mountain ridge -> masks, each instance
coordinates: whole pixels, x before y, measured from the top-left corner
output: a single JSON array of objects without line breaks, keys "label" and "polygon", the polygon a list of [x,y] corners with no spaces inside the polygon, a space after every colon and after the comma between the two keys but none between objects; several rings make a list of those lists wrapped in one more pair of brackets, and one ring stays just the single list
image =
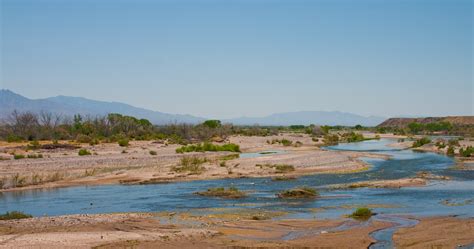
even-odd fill
[{"label": "mountain ridge", "polygon": [[[193,116],[188,114],[173,114],[150,110],[115,101],[110,102],[94,100],[82,97],[76,97],[60,95],[41,99],[30,99],[7,89],[2,89],[0,92],[0,118],[5,118],[15,110],[22,112],[28,111],[36,113],[44,111],[70,116],[77,114],[93,116],[101,115],[105,115],[109,113],[117,113],[148,119],[154,124],[185,123],[198,123],[203,122],[207,118]],[[307,125],[311,124],[326,125],[344,125],[351,126],[359,124],[366,126],[374,126],[379,124],[386,119],[382,117],[372,116],[367,117],[351,113],[336,111],[300,111],[296,112],[290,112],[276,113],[262,117],[241,117],[221,120],[225,123],[232,123],[238,125],[252,125],[256,124],[263,125]]]}]

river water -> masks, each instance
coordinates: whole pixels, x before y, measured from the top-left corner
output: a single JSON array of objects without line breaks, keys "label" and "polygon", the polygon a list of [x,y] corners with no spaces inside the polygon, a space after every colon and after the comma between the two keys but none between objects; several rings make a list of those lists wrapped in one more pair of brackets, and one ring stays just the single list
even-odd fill
[{"label": "river water", "polygon": [[[433,153],[420,153],[409,150],[401,150],[386,146],[396,141],[387,139],[380,139],[327,147],[327,149],[336,150],[366,151],[391,155],[389,160],[362,158],[372,166],[370,170],[351,174],[322,174],[306,176],[290,181],[273,181],[269,178],[249,178],[195,181],[150,185],[119,185],[87,186],[2,193],[0,197],[0,213],[11,210],[18,210],[37,216],[46,215],[51,216],[56,215],[88,213],[168,211],[174,212],[200,210],[208,208],[246,208],[290,212],[282,218],[305,218],[310,219],[339,218],[350,213],[358,206],[370,206],[377,214],[374,219],[392,221],[400,226],[413,225],[413,220],[404,220],[403,215],[411,215],[419,217],[441,215],[454,215],[464,217],[474,217],[474,171],[455,170],[450,168],[454,163],[452,158]],[[377,189],[367,188],[336,190],[327,187],[327,185],[370,180],[395,179],[414,176],[418,171],[426,171],[438,175],[451,176],[451,181],[433,181],[428,186],[396,189]],[[313,200],[299,201],[277,199],[275,194],[283,190],[303,185],[317,188],[323,198]],[[249,193],[248,197],[236,200],[205,198],[192,194],[213,187],[226,187],[232,185]],[[371,235],[380,241],[373,248],[391,248],[391,231],[382,231]]]}]

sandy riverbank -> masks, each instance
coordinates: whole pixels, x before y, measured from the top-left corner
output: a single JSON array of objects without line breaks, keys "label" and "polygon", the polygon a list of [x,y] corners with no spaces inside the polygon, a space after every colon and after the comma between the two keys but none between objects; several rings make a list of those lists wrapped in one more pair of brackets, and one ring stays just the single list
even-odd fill
[{"label": "sandy riverbank", "polygon": [[[311,248],[315,247],[336,248],[365,248],[375,241],[368,235],[374,231],[388,227],[391,223],[368,220],[367,222],[348,219],[324,220],[285,220],[219,219],[202,217],[199,224],[191,222],[163,222],[159,214],[147,213],[122,213],[120,214],[74,215],[35,218],[12,221],[0,221],[0,248],[158,248],[261,248],[265,247],[272,248],[290,247],[295,248]],[[414,227],[401,229],[394,234],[394,243],[400,248],[452,248],[458,245],[463,245],[474,243],[474,220],[448,217],[421,218],[420,223]]]},{"label": "sandy riverbank", "polygon": [[[150,141],[132,141],[128,147],[121,147],[117,144],[101,144],[94,146],[79,144],[80,147],[91,151],[93,155],[83,156],[78,155],[79,148],[70,149],[36,150],[25,151],[22,144],[13,145],[5,143],[0,145],[0,151],[3,158],[11,157],[9,160],[0,160],[0,178],[3,182],[4,187],[1,191],[7,191],[38,188],[59,187],[92,184],[113,184],[122,183],[133,184],[207,179],[274,176],[283,175],[272,168],[264,165],[286,164],[294,166],[294,170],[283,174],[294,176],[322,173],[350,173],[368,169],[368,165],[357,158],[360,157],[373,157],[387,159],[384,155],[361,152],[329,151],[319,148],[321,141],[314,142],[309,135],[293,134],[285,134],[280,136],[258,137],[235,136],[228,138],[230,142],[238,144],[243,152],[284,151],[280,154],[268,154],[253,158],[237,158],[223,161],[223,156],[233,154],[228,152],[215,152],[179,154],[175,152],[179,145],[169,145],[157,143]],[[176,172],[172,169],[180,164],[180,159],[186,156],[197,156],[203,158],[207,158],[208,162],[202,165],[205,169],[198,174],[187,172]],[[13,160],[11,154],[41,154],[44,158]],[[274,139],[289,139],[294,145],[297,141],[301,143],[299,147],[268,143]],[[18,185],[18,178],[24,182]],[[149,151],[154,151],[156,155],[151,155]],[[10,182],[16,177],[15,184]]]}]

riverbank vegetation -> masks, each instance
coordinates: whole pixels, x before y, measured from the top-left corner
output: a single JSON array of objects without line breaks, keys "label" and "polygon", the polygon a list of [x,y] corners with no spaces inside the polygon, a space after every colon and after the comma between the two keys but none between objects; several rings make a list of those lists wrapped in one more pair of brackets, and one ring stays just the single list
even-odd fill
[{"label": "riverbank vegetation", "polygon": [[223,188],[225,187],[220,187],[216,188],[211,188],[206,191],[202,192],[196,192],[196,194],[201,196],[216,197],[230,199],[236,199],[241,198],[246,196],[246,194],[235,187]]},{"label": "riverbank vegetation", "polygon": [[361,208],[357,208],[351,215],[348,216],[354,219],[361,220],[366,220],[370,218],[373,214],[372,210],[368,208],[362,207]]},{"label": "riverbank vegetation", "polygon": [[27,214],[19,211],[10,211],[12,212],[7,212],[3,214],[0,214],[0,220],[14,220],[19,219],[32,218],[32,215]]},{"label": "riverbank vegetation", "polygon": [[180,163],[179,165],[172,168],[172,171],[179,173],[188,172],[186,173],[195,174],[200,174],[205,171],[205,169],[202,165],[207,162],[208,162],[208,159],[203,157],[193,156],[187,157],[189,156],[185,156],[180,159]]},{"label": "riverbank vegetation", "polygon": [[177,154],[178,153],[195,152],[201,152],[212,151],[214,152],[219,151],[240,152],[240,146],[232,143],[221,145],[214,144],[206,142],[201,144],[196,144],[186,145],[176,149]]},{"label": "riverbank vegetation", "polygon": [[319,196],[319,194],[317,190],[309,187],[299,187],[292,189],[283,191],[277,194],[277,197],[285,199],[292,199],[311,198],[315,198]]}]

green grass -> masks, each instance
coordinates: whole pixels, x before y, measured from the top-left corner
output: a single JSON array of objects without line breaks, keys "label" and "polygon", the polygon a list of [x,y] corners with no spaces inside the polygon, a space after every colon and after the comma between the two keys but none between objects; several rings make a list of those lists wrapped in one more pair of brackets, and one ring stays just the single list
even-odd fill
[{"label": "green grass", "polygon": [[236,152],[240,152],[240,146],[232,143],[230,143],[222,145],[218,145],[205,142],[207,143],[186,145],[176,149],[176,153],[196,152],[215,151],[225,151]]},{"label": "green grass", "polygon": [[82,156],[91,155],[91,152],[86,149],[80,149],[78,153],[79,156]]},{"label": "green grass", "polygon": [[218,188],[211,188],[206,191],[202,192],[196,192],[197,195],[213,197],[225,198],[230,199],[236,199],[241,198],[246,196],[247,195],[243,192],[234,187],[230,187],[226,190],[223,186]]},{"label": "green grass", "polygon": [[13,155],[15,160],[24,159],[25,157],[25,155],[21,154],[15,154]]},{"label": "green grass", "polygon": [[366,220],[370,218],[373,214],[371,209],[363,207],[359,208],[357,208],[349,217],[356,219],[362,220]]},{"label": "green grass", "polygon": [[304,198],[315,198],[319,196],[319,193],[315,189],[308,187],[297,187],[297,188],[286,190],[277,194],[278,197],[281,198],[297,199]]},{"label": "green grass", "polygon": [[12,212],[7,212],[3,214],[0,214],[0,220],[12,220],[19,219],[32,218],[32,216],[28,214],[22,213],[24,212],[14,211],[10,211]]}]

